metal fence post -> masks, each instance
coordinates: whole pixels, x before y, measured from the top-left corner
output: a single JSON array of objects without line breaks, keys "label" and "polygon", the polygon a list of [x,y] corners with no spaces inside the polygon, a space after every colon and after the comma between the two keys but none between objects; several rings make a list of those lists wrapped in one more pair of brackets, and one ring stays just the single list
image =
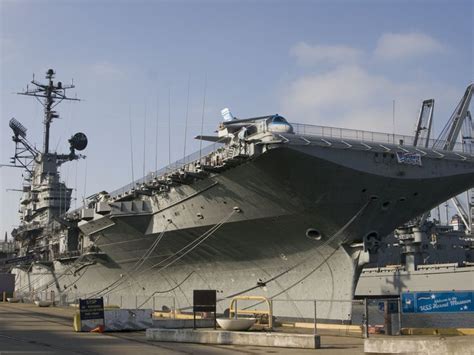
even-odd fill
[{"label": "metal fence post", "polygon": [[235,300],[234,311],[234,319],[237,319],[238,318],[237,313],[237,300]]},{"label": "metal fence post", "polygon": [[314,302],[314,327],[313,334],[316,335],[317,333],[317,302],[316,300],[312,301]]},{"label": "metal fence post", "polygon": [[120,295],[120,307],[122,310],[123,306],[123,295]]},{"label": "metal fence post", "polygon": [[391,302],[387,299],[386,299],[382,302],[384,302],[384,321],[385,335],[392,335],[392,316],[390,308]]},{"label": "metal fence post", "polygon": [[176,300],[174,296],[173,299],[173,319],[176,319]]},{"label": "metal fence post", "polygon": [[364,338],[369,338],[369,333],[368,328],[369,324],[368,315],[368,305],[367,298],[364,298]]},{"label": "metal fence post", "polygon": [[273,330],[273,299],[270,299],[269,302],[269,326],[270,330]]},{"label": "metal fence post", "polygon": [[402,316],[401,312],[402,308],[401,297],[399,297],[398,300],[398,313],[399,331],[399,335],[402,335]]},{"label": "metal fence post", "polygon": [[153,313],[155,310],[155,298],[153,295],[152,300]]},{"label": "metal fence post", "polygon": [[136,306],[135,309],[138,309],[138,295],[135,296],[135,302],[136,300],[135,305]]}]

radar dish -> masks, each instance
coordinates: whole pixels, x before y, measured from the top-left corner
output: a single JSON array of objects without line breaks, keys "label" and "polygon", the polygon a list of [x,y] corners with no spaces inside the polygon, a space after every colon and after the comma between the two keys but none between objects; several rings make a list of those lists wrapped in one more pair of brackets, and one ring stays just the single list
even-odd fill
[{"label": "radar dish", "polygon": [[70,142],[71,147],[79,151],[80,151],[84,150],[87,146],[88,141],[86,135],[84,134],[85,133],[79,132],[77,133],[69,139],[69,144]]},{"label": "radar dish", "polygon": [[10,122],[9,120],[9,125],[10,127],[13,131],[16,137],[21,136],[19,137],[26,138],[26,133],[27,129],[18,121],[14,118],[11,118]]}]

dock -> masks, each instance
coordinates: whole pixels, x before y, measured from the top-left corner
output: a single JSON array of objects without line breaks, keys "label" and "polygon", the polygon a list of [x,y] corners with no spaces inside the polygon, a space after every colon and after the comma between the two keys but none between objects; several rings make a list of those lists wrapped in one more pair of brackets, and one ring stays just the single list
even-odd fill
[{"label": "dock", "polygon": [[[403,353],[438,354],[441,348],[443,354],[453,355],[468,354],[474,347],[474,335],[449,336],[445,334],[431,335],[414,335],[396,336],[372,335],[367,340],[360,337],[326,335],[324,329],[318,334],[319,342],[317,349],[290,348],[268,342],[271,337],[278,336],[278,332],[292,333],[295,338],[299,336],[311,338],[312,329],[291,329],[284,327],[271,333],[261,332],[267,343],[261,342],[263,346],[242,342],[225,342],[212,340],[213,334],[221,334],[222,330],[204,329],[183,329],[179,331],[161,328],[160,332],[155,328],[144,331],[114,332],[95,333],[89,332],[74,332],[73,327],[73,317],[77,309],[72,307],[54,307],[40,308],[33,304],[21,303],[12,304],[0,302],[0,354],[6,353],[71,354],[202,354],[292,354],[325,354],[329,355],[344,354],[389,354]],[[242,338],[242,332],[235,332],[229,339],[233,337]],[[155,319],[154,326],[159,326],[164,319]],[[244,337],[255,336],[255,332],[248,332]],[[176,332],[180,333],[181,338],[176,337]]]},{"label": "dock", "polygon": [[214,355],[239,354],[296,354],[324,354],[333,355],[347,353],[359,355],[364,353],[364,340],[360,338],[321,335],[321,349],[296,349],[275,347],[205,344],[160,342],[147,340],[145,331],[126,332],[82,333],[73,331],[73,316],[77,309],[70,307],[56,307],[40,308],[32,304],[19,303],[13,304],[0,302],[0,353],[13,352],[17,353],[78,354],[192,354],[210,354]]}]

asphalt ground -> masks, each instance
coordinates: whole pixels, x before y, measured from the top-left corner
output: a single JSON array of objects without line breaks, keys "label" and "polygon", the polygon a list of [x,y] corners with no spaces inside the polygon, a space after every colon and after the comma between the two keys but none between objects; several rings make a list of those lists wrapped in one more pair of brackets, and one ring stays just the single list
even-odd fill
[{"label": "asphalt ground", "polygon": [[316,350],[260,347],[250,346],[211,345],[198,344],[151,342],[145,339],[145,331],[135,332],[95,333],[78,333],[73,331],[72,324],[74,309],[58,307],[40,308],[31,304],[18,304],[0,303],[0,355],[13,354],[163,354],[308,354],[363,354],[363,339],[347,337],[321,336],[322,348]]}]

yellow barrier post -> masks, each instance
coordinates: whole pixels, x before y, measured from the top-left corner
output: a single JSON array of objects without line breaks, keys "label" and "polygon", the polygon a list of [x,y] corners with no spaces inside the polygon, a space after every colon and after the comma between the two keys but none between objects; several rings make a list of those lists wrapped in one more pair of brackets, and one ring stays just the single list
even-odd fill
[{"label": "yellow barrier post", "polygon": [[[229,317],[232,318],[232,313],[237,320],[237,313],[248,314],[259,314],[268,315],[269,330],[273,330],[273,311],[272,302],[267,298],[263,296],[236,296],[232,298],[229,310]],[[269,311],[251,310],[242,310],[238,311],[237,306],[237,300],[250,300],[263,301],[267,304]]]}]

